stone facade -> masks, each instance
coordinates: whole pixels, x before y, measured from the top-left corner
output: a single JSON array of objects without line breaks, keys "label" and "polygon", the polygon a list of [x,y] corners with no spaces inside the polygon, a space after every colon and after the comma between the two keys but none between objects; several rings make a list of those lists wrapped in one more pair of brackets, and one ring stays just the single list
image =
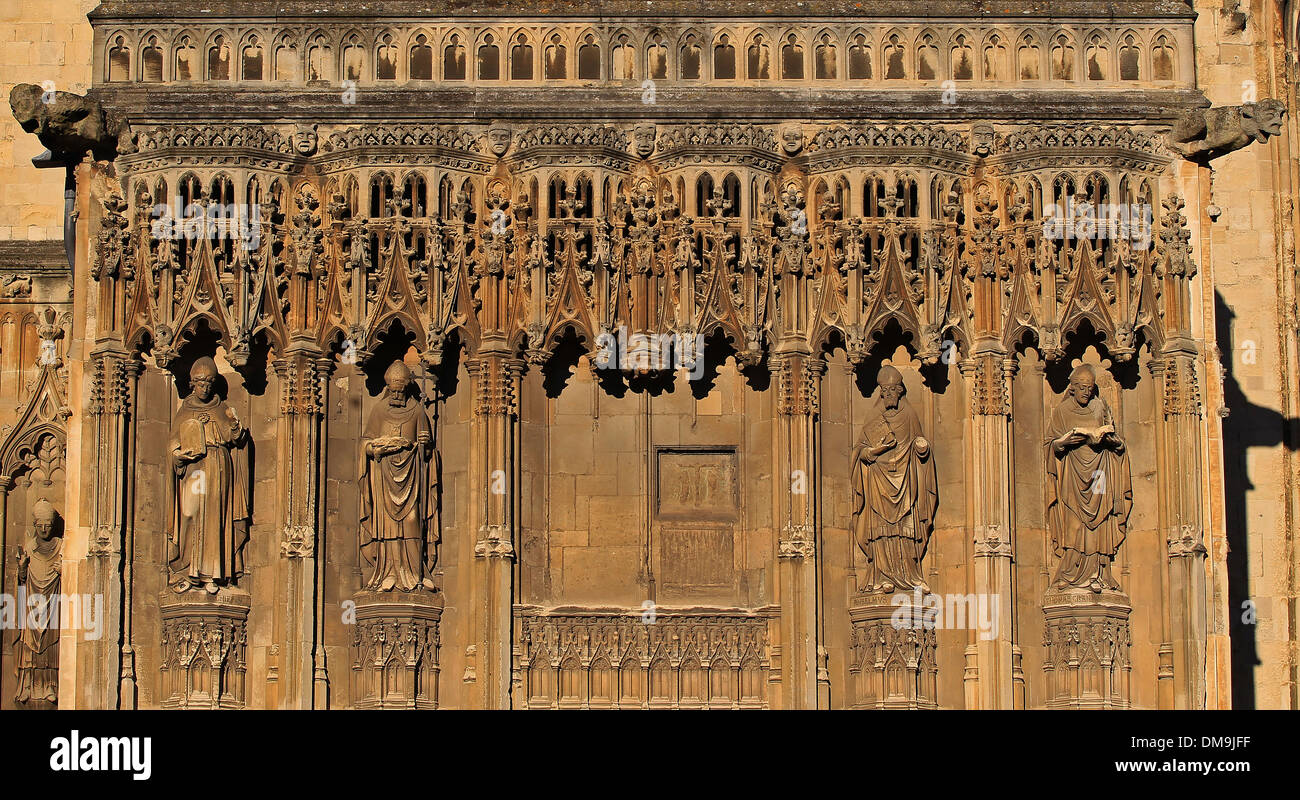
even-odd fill
[{"label": "stone facade", "polygon": [[[4,200],[0,228],[0,519],[5,594],[19,583],[19,551],[51,531],[32,522],[40,500],[57,509],[62,592],[104,600],[101,637],[66,619],[57,647],[59,708],[1298,708],[1296,674],[1295,424],[1296,4],[1053,2],[900,2],[870,18],[854,3],[560,2],[544,15],[525,3],[222,1],[201,12],[171,0],[108,0],[67,31],[35,29],[36,4],[0,3],[36,43],[69,45],[54,80],[8,41],[15,148],[0,169],[24,182],[33,155],[74,189],[65,213],[51,180]],[[34,657],[5,636],[0,668],[3,707],[51,707],[18,691]]]}]

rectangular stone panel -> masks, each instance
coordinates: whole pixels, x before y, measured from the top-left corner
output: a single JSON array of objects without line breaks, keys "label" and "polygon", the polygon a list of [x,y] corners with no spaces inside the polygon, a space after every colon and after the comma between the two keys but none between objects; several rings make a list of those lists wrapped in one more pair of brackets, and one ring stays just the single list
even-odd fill
[{"label": "rectangular stone panel", "polygon": [[696,587],[702,589],[718,587],[731,587],[734,580],[734,532],[731,526],[693,528],[663,527],[660,532],[658,568],[656,574],[665,587],[674,588]]},{"label": "rectangular stone panel", "polygon": [[655,492],[655,506],[658,519],[663,520],[734,522],[738,520],[737,459],[735,448],[673,447],[658,449]]}]

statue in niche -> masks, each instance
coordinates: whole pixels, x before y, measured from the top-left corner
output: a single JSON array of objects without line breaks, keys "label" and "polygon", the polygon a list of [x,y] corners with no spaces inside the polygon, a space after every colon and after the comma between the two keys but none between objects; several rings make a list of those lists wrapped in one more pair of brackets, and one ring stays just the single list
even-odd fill
[{"label": "statue in niche", "polygon": [[1111,565],[1125,537],[1132,501],[1130,469],[1125,446],[1116,431],[1111,410],[1097,392],[1095,368],[1083,363],[1072,371],[1066,397],[1053,411],[1048,430],[1046,466],[1049,488],[1048,522],[1053,546],[1060,559],[1054,582],[1059,590],[1067,587],[1088,588],[1099,594],[1103,589],[1121,591],[1111,572]]},{"label": "statue in niche", "polygon": [[867,560],[867,571],[860,589],[868,593],[920,590],[930,592],[922,576],[921,565],[933,527],[938,495],[936,470],[928,440],[924,436],[918,417],[906,398],[902,375],[896,368],[886,365],[879,370],[877,398],[871,407],[853,456],[854,535]]},{"label": "statue in niche", "polygon": [[[18,614],[28,614],[16,643],[17,689],[15,698],[18,702],[45,701],[56,704],[60,623],[60,604],[56,598],[60,595],[63,541],[60,529],[60,517],[52,504],[42,498],[34,505],[32,526],[18,550],[17,581],[24,588],[25,601],[20,604]],[[32,599],[38,600],[38,613],[30,614]]]},{"label": "statue in niche", "polygon": [[173,527],[168,549],[169,583],[175,592],[202,589],[216,595],[222,586],[233,586],[244,572],[243,549],[249,538],[250,511],[249,507],[248,456],[245,449],[247,433],[232,407],[214,393],[218,370],[212,358],[202,357],[190,368],[191,394],[183,401],[175,419],[170,447],[173,469]]},{"label": "statue in niche", "polygon": [[360,548],[363,560],[363,587],[374,592],[435,590],[433,575],[441,533],[438,509],[438,454],[434,446],[432,422],[418,399],[412,396],[412,371],[399,359],[384,372],[385,388],[380,405],[371,414],[364,428],[360,469],[361,508],[360,521]]}]

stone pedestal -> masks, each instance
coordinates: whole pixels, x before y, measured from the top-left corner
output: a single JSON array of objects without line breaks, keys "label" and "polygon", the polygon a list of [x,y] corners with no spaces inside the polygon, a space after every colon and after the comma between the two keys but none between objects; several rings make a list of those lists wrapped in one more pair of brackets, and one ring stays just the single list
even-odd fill
[{"label": "stone pedestal", "polygon": [[356,617],[353,651],[353,694],[356,709],[434,709],[438,706],[439,642],[439,625],[444,603],[441,595],[427,592],[401,593],[362,592],[355,595]]},{"label": "stone pedestal", "polygon": [[1083,588],[1049,592],[1043,601],[1046,621],[1044,637],[1045,654],[1044,663],[1047,708],[1123,709],[1130,707],[1130,647],[1129,616],[1132,610],[1128,596],[1120,592],[1104,591],[1099,593]]},{"label": "stone pedestal", "polygon": [[[924,599],[919,607],[914,607],[914,594],[872,594],[851,597],[849,612],[852,626],[850,674],[854,689],[853,707],[860,709],[937,709],[937,681],[936,638],[932,621],[926,622]],[[895,597],[901,598],[902,606],[896,604]]]},{"label": "stone pedestal", "polygon": [[210,709],[242,709],[246,704],[245,657],[247,621],[251,604],[250,594],[242,590],[222,588],[218,594],[191,591],[183,594],[165,593],[160,599],[162,632],[161,705],[165,708]]}]

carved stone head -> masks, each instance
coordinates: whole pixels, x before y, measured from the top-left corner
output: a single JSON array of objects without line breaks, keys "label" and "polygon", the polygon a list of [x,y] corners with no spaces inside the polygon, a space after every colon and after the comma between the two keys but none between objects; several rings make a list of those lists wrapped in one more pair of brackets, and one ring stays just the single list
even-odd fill
[{"label": "carved stone head", "polygon": [[309,126],[305,125],[300,125],[292,137],[292,143],[295,151],[304,156],[310,156],[316,152],[318,145],[318,140],[317,126],[314,124]]},{"label": "carved stone head", "polygon": [[497,157],[503,156],[509,149],[511,145],[513,134],[510,129],[502,126],[496,126],[491,128],[487,132],[487,138],[490,152]]},{"label": "carved stone head", "polygon": [[1258,142],[1263,142],[1270,136],[1275,136],[1281,134],[1285,112],[1285,106],[1281,101],[1274,99],[1266,99],[1254,104],[1245,104],[1242,108],[1242,116],[1243,130]]},{"label": "carved stone head", "polygon": [[390,405],[401,407],[405,405],[407,390],[412,380],[412,370],[400,359],[393,362],[385,372],[384,377],[385,389]]},{"label": "carved stone head", "polygon": [[878,381],[880,397],[886,409],[893,409],[897,408],[906,391],[902,375],[894,366],[885,365],[880,368],[878,375]]},{"label": "carved stone head", "polygon": [[657,133],[657,126],[651,124],[638,126],[633,131],[634,146],[637,154],[643,158],[649,157],[654,151],[656,145]]},{"label": "carved stone head", "polygon": [[195,361],[190,372],[190,381],[194,396],[201,402],[207,402],[212,398],[215,390],[215,383],[219,373],[216,365],[213,359],[209,357],[201,357]]},{"label": "carved stone head", "polygon": [[780,129],[780,138],[782,147],[786,154],[792,156],[799,152],[802,148],[804,143],[804,137],[802,129],[796,125],[788,125]]},{"label": "carved stone head", "polygon": [[1096,393],[1096,375],[1092,365],[1082,364],[1075,368],[1071,373],[1069,379],[1069,386],[1067,393],[1081,407],[1086,407]]},{"label": "carved stone head", "polygon": [[41,499],[33,506],[33,530],[38,540],[44,542],[48,541],[55,536],[58,526],[59,516],[53,505],[47,500]]},{"label": "carved stone head", "polygon": [[973,151],[977,156],[986,157],[993,152],[995,134],[992,125],[982,123],[972,126],[972,141]]}]

